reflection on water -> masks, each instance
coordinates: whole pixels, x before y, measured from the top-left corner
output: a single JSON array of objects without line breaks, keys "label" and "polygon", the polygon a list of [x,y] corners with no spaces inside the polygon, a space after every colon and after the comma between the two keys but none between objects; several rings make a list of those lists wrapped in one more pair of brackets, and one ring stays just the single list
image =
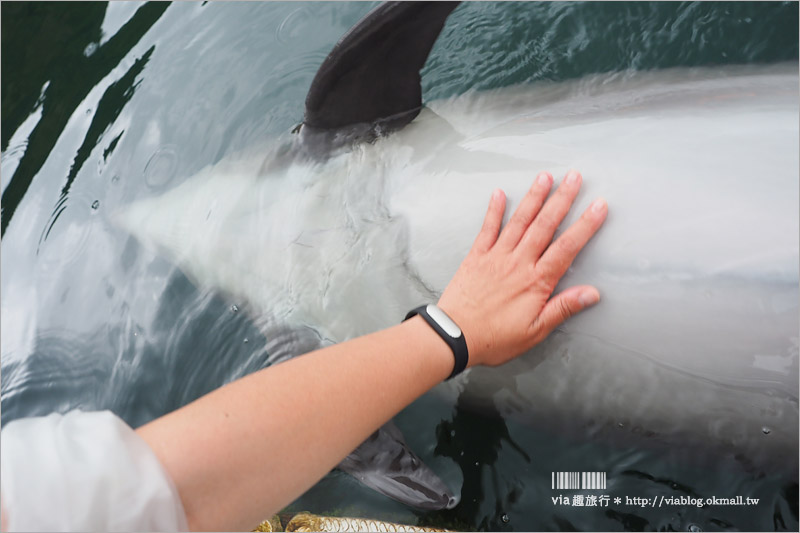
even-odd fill
[{"label": "reflection on water", "polygon": [[[135,3],[2,3],[2,13],[2,421],[75,408],[112,409],[133,425],[141,424],[268,363],[274,354],[300,353],[320,341],[304,330],[266,336],[248,315],[246,303],[193,286],[175,267],[137,243],[108,222],[112,213],[138,199],[171,189],[201,168],[237,151],[268,144],[302,120],[304,96],[317,68],[337,39],[374,4],[221,3]],[[322,514],[336,512],[408,522],[451,524],[463,529],[522,530],[529,529],[798,530],[797,471],[760,477],[733,461],[698,456],[696,448],[661,449],[622,438],[596,438],[590,429],[572,435],[480,410],[455,397],[452,403],[427,396],[397,417],[411,447],[462,497],[457,508],[439,513],[416,513],[363,488],[346,476],[331,474],[294,505]],[[798,61],[797,3],[735,3],[618,3],[464,4],[453,13],[422,74],[425,100],[524,82],[578,78],[590,73],[686,66]],[[551,471],[604,470],[613,482],[608,493],[634,496],[739,494],[762,499],[758,507],[679,507],[664,509],[554,507]]]},{"label": "reflection on water", "polygon": [[[436,428],[437,445],[434,454],[449,457],[460,466],[463,476],[462,492],[465,496],[454,510],[442,512],[458,523],[468,525],[477,524],[479,530],[499,531],[510,530],[511,526],[507,511],[513,508],[525,491],[525,482],[513,472],[504,472],[495,465],[499,455],[504,448],[516,452],[525,463],[531,463],[531,456],[511,438],[505,421],[493,407],[478,414],[459,400],[456,404],[451,420],[443,420]],[[488,504],[494,514],[487,514],[481,511]],[[483,487],[490,482],[491,491],[485,495]],[[468,379],[465,386],[465,394],[470,386]],[[493,502],[487,500],[494,497]],[[469,398],[468,392],[464,397]]]},{"label": "reflection on water", "polygon": [[[77,107],[105,76],[113,70],[166,10],[168,3],[153,3],[143,6],[104,46],[96,46],[106,4],[90,2],[78,5],[40,5],[14,2],[3,7],[3,19],[15,21],[3,25],[3,70],[19,61],[25,61],[27,54],[14,53],[23,49],[37,59],[30,68],[27,61],[18,67],[20,72],[25,72],[22,83],[3,83],[2,138],[7,141],[33,106],[29,101],[48,83],[41,102],[42,112],[40,120],[28,137],[28,146],[2,196],[2,234],[6,231],[9,222],[35,176],[39,172]],[[121,109],[133,94],[133,83],[152,52],[152,48],[137,60],[129,72],[106,90],[82,145],[77,154],[53,214],[53,222],[61,214],[72,182],[91,150],[100,142],[102,134],[117,117]],[[31,35],[48,36],[37,43],[42,49],[30,50]],[[110,154],[118,139],[108,144],[106,152]]]},{"label": "reflection on water", "polygon": [[[182,273],[175,271],[166,283],[151,324],[135,323],[128,314],[128,320],[109,323],[90,332],[79,334],[66,330],[44,330],[37,333],[33,351],[23,359],[14,358],[3,366],[2,392],[3,424],[18,417],[43,415],[53,411],[64,412],[73,409],[111,409],[135,427],[184,405],[231,380],[264,367],[268,362],[267,342],[261,333],[243,313],[237,313],[229,302],[217,295],[196,289]],[[271,350],[280,349],[272,343]]]}]

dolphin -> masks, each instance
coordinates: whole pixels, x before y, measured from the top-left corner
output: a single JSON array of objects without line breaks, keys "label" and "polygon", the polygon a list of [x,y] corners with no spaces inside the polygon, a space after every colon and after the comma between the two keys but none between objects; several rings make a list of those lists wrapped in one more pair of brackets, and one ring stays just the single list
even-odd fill
[{"label": "dolphin", "polygon": [[[261,147],[235,154],[198,172],[162,195],[142,199],[117,213],[116,222],[143,243],[170,258],[196,283],[242,299],[268,338],[277,338],[276,359],[299,355],[297,331],[325,346],[396,324],[410,308],[438,299],[477,235],[491,190],[504,189],[511,213],[540,169],[563,175],[571,167],[584,174],[583,192],[562,227],[567,227],[593,196],[603,194],[611,207],[608,221],[575,262],[561,284],[593,283],[604,297],[599,305],[567,322],[531,352],[499,368],[476,368],[438,388],[443,398],[547,427],[590,428],[592,436],[621,430],[666,445],[695,445],[724,451],[752,468],[797,467],[798,377],[798,66],[786,64],[599,74],[568,82],[543,82],[463,95],[422,105],[419,71],[454,4],[392,2],[379,6],[347,33],[321,66],[308,94],[303,125],[266,151]],[[409,495],[402,486],[407,466],[418,463],[405,446],[406,467],[367,443],[362,457],[342,464],[353,473],[370,472],[367,484],[406,503],[434,508],[454,505],[453,495],[427,470],[423,488]],[[402,436],[390,428],[371,441],[402,443]],[[393,477],[400,482],[388,489],[380,480]]]}]

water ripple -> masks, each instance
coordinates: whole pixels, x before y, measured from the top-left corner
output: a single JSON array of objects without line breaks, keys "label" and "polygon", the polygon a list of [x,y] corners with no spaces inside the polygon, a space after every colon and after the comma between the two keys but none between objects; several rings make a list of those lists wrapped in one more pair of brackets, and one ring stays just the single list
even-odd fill
[{"label": "water ripple", "polygon": [[304,37],[304,30],[312,14],[309,8],[304,6],[294,10],[290,14],[285,17],[278,27],[275,33],[275,39],[280,43],[284,45],[289,45],[293,42]]},{"label": "water ripple", "polygon": [[157,149],[149,159],[144,169],[143,173],[144,181],[148,189],[152,191],[161,191],[170,183],[175,176],[179,163],[179,157],[176,145],[166,145]]}]

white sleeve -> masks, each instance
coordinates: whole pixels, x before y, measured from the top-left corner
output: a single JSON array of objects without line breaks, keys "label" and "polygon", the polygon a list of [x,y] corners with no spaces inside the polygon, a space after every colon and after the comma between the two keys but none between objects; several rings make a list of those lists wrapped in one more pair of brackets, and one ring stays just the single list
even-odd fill
[{"label": "white sleeve", "polygon": [[118,417],[109,411],[91,412],[72,411],[67,414],[17,420],[7,424],[0,434],[0,490],[4,515],[3,523],[11,531],[187,531],[188,527],[180,498],[170,478],[148,445]]}]

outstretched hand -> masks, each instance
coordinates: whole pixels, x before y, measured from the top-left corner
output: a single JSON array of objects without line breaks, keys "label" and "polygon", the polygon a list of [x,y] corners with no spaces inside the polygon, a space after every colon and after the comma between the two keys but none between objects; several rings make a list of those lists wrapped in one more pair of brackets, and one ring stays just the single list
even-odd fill
[{"label": "outstretched hand", "polygon": [[[445,378],[453,368],[453,352],[420,317],[384,330],[326,347],[238,379],[169,414],[138,428],[137,434],[150,446],[177,488],[190,528],[209,530],[244,530],[293,501],[392,416]],[[578,193],[582,177],[572,171],[546,203],[553,181],[549,173],[540,174],[501,233],[506,196],[499,190],[493,194],[483,226],[473,246],[438,303],[462,329],[468,345],[471,364],[498,365],[531,348],[567,318],[599,300],[598,290],[589,286],[572,287],[553,297],[552,292],[577,254],[605,220],[607,208],[604,200],[596,200],[581,218],[552,243],[557,226],[561,223]],[[297,394],[298,383],[313,394]],[[291,438],[262,438],[266,435],[291,435]]]},{"label": "outstretched hand", "polygon": [[494,366],[504,363],[539,343],[564,320],[599,301],[599,293],[595,287],[584,285],[571,287],[551,297],[556,286],[580,251],[603,223],[607,214],[607,203],[601,198],[596,199],[575,223],[553,242],[554,233],[568,212],[581,186],[582,176],[575,170],[569,172],[552,197],[547,200],[554,178],[548,173],[539,174],[506,226],[500,231],[506,203],[502,190],[494,190],[483,225],[470,251],[437,304],[462,328],[468,345],[470,367],[479,364]]}]

